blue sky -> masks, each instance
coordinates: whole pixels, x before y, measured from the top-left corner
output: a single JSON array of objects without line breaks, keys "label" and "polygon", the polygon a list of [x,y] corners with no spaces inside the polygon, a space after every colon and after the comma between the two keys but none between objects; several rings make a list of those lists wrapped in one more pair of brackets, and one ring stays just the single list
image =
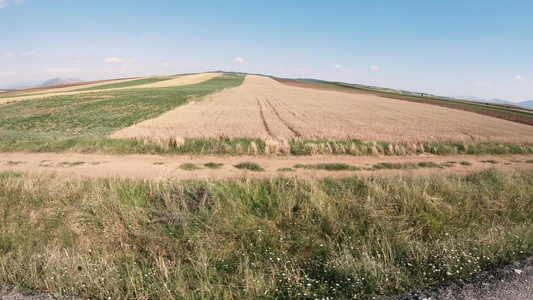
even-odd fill
[{"label": "blue sky", "polygon": [[283,77],[306,77],[372,85],[452,96],[474,96],[484,98],[500,98],[516,101],[533,100],[533,1],[479,1],[377,0],[373,1],[257,0],[210,0],[138,1],[128,0],[0,0],[0,87],[27,80],[44,80],[55,77],[77,77],[87,80],[222,70],[261,73]]}]

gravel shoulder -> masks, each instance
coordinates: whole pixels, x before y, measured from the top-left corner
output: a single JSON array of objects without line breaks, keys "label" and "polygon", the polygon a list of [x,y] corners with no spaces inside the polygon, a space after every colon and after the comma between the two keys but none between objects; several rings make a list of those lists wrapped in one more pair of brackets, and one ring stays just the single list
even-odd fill
[{"label": "gravel shoulder", "polygon": [[533,299],[533,258],[514,263],[495,270],[483,272],[465,280],[461,283],[455,283],[447,286],[437,287],[430,290],[416,292],[394,299],[399,300],[399,299],[406,300],[410,299],[415,300],[421,299],[442,300],[452,300],[456,299],[461,300],[479,299],[490,300],[528,300]]}]

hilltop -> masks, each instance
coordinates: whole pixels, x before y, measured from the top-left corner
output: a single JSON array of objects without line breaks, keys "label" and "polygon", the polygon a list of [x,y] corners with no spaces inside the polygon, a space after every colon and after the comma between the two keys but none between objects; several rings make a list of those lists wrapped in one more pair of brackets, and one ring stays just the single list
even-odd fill
[{"label": "hilltop", "polygon": [[80,83],[84,81],[78,78],[54,78],[48,80],[39,86],[49,86],[64,85],[69,84]]}]

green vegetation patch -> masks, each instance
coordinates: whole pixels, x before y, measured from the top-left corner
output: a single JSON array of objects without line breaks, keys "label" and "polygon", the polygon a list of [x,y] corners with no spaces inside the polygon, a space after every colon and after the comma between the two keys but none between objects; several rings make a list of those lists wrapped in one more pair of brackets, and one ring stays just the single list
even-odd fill
[{"label": "green vegetation patch", "polygon": [[276,171],[278,172],[295,172],[296,170],[292,168],[281,168]]},{"label": "green vegetation patch", "polygon": [[240,163],[234,166],[235,168],[240,169],[245,169],[253,171],[264,171],[264,169],[257,164],[256,163],[244,162],[245,163]]},{"label": "green vegetation patch", "polygon": [[0,210],[2,214],[0,225],[0,284],[30,291],[45,291],[62,298],[121,299],[275,299],[317,298],[348,299],[356,295],[362,299],[381,298],[460,280],[484,270],[533,256],[533,177],[531,171],[500,172],[492,170],[463,176],[453,175],[343,178],[315,180],[284,178],[224,181],[124,181],[116,179],[81,179],[42,175],[0,173]]},{"label": "green vegetation patch", "polygon": [[221,167],[225,164],[219,163],[210,162],[203,165],[207,168],[214,169],[218,169],[223,168]]},{"label": "green vegetation patch", "polygon": [[189,170],[187,171],[199,169],[201,168],[197,165],[192,163],[186,163],[181,165],[180,164],[180,168],[184,170]]},{"label": "green vegetation patch", "polygon": [[483,160],[479,162],[485,163],[495,164],[499,163],[495,160]]},{"label": "green vegetation patch", "polygon": [[309,169],[321,170],[332,171],[357,171],[361,170],[361,168],[342,163],[324,163],[322,164],[298,164],[294,165],[294,168]]},{"label": "green vegetation patch", "polygon": [[451,167],[455,166],[458,162],[454,161],[448,161],[440,164],[442,165],[440,166],[447,167]]},{"label": "green vegetation patch", "polygon": [[526,163],[533,164],[533,160],[527,160]]},{"label": "green vegetation patch", "polygon": [[391,169],[395,170],[402,169],[417,169],[419,166],[417,164],[413,163],[378,163],[373,166],[373,169],[377,170],[386,169]]},{"label": "green vegetation patch", "polygon": [[75,162],[60,162],[59,165],[62,166],[73,167],[85,164],[85,162],[79,161]]},{"label": "green vegetation patch", "polygon": [[473,164],[471,162],[465,161],[461,161],[460,164],[466,166],[470,166]]},{"label": "green vegetation patch", "polygon": [[444,167],[434,162],[421,162],[417,164],[419,165],[418,166],[422,168],[442,168]]}]

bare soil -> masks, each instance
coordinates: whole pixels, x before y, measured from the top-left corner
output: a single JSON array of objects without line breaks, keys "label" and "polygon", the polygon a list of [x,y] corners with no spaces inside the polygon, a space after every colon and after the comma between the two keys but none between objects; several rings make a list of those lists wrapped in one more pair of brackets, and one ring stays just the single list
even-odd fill
[{"label": "bare soil", "polygon": [[[322,178],[323,177],[342,177],[358,175],[366,176],[375,175],[395,175],[411,173],[420,174],[451,174],[465,173],[493,168],[505,170],[533,170],[533,164],[525,162],[533,159],[533,156],[518,155],[508,156],[438,156],[426,155],[397,157],[387,156],[367,157],[345,156],[307,156],[303,157],[285,156],[185,156],[136,155],[120,156],[72,154],[28,153],[2,153],[0,157],[0,172],[8,171],[27,172],[53,172],[63,175],[79,175],[93,177],[112,177],[156,180],[175,179],[227,179],[244,177],[259,178],[268,178],[277,176]],[[308,165],[342,163],[362,168],[369,168],[379,163],[410,163],[431,162],[440,164],[455,160],[452,167],[436,168],[426,168],[391,170],[392,169],[349,171],[331,171],[294,168],[295,164],[304,164]],[[260,172],[238,169],[233,166],[244,162],[256,163],[265,170]],[[210,162],[223,164],[220,169],[211,169],[203,165]],[[180,167],[185,164],[194,164],[199,169],[185,170]],[[279,172],[282,168],[291,168],[295,171]],[[467,162],[472,165],[464,165],[459,162]]]}]

